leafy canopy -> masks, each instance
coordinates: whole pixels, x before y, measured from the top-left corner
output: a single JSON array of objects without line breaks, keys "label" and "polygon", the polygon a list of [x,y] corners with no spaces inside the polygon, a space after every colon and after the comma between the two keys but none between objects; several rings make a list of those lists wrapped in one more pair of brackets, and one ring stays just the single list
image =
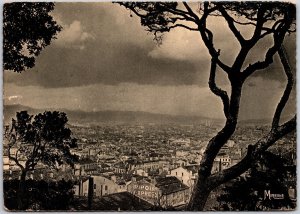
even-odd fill
[{"label": "leafy canopy", "polygon": [[[261,156],[251,167],[249,175],[246,177],[240,177],[226,184],[221,195],[217,199],[220,203],[228,205],[234,210],[239,210],[243,211],[248,210],[264,210],[265,208],[278,209],[285,207],[295,207],[289,196],[288,189],[291,182],[288,173],[293,175],[293,180],[295,180],[296,176],[295,168],[290,168],[287,159],[273,153],[266,151]],[[281,199],[270,199],[265,196],[265,192],[270,190],[271,193],[283,194],[285,196]],[[295,183],[291,186],[295,187]]]},{"label": "leafy canopy", "polygon": [[[77,139],[73,137],[70,129],[66,127],[68,119],[65,113],[56,111],[52,112],[48,111],[35,115],[37,116],[30,115],[25,111],[21,111],[16,114],[16,120],[12,119],[12,127],[8,135],[9,141],[9,158],[14,161],[21,169],[26,171],[31,170],[40,162],[53,168],[55,168],[64,163],[64,162],[72,166],[78,159],[77,155],[71,154],[70,149],[77,147]],[[25,160],[25,164],[21,164],[20,160]]]},{"label": "leafy canopy", "polygon": [[52,39],[56,38],[56,34],[61,31],[62,27],[58,25],[51,15],[48,14],[54,9],[54,3],[44,2],[37,3],[29,2],[16,2],[12,3],[5,3],[3,9],[3,66],[5,70],[11,70],[15,72],[21,72],[28,68],[32,68],[35,64],[35,57],[39,55],[42,49],[49,45]]},{"label": "leafy canopy", "polygon": [[[291,3],[273,2],[205,2],[188,5],[186,2],[178,3],[180,2],[119,2],[119,4],[127,8],[136,15],[141,18],[141,25],[147,27],[147,30],[155,34],[160,33],[167,32],[174,28],[179,27],[185,28],[190,30],[201,31],[201,28],[197,27],[198,26],[188,24],[189,22],[198,25],[206,24],[205,23],[208,16],[217,16],[224,17],[228,23],[231,30],[236,30],[234,25],[262,25],[262,30],[267,32],[266,34],[274,33],[277,27],[284,24],[285,20],[284,21],[285,16],[295,20],[296,16],[296,10],[295,5]],[[276,25],[266,26],[273,22],[277,20]],[[287,31],[294,31],[295,24]],[[242,17],[245,22],[243,22],[237,20]]]}]

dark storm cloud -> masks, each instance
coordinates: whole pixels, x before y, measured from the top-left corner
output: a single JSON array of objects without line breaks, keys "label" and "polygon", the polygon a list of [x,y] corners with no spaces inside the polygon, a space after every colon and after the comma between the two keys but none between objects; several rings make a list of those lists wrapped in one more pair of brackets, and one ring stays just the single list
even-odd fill
[{"label": "dark storm cloud", "polygon": [[[99,83],[110,84],[116,84],[124,82],[129,82],[141,84],[172,85],[188,85],[195,84],[203,86],[207,84],[209,65],[209,58],[206,49],[203,45],[198,33],[183,31],[171,32],[166,35],[166,39],[160,48],[153,40],[153,35],[147,33],[136,16],[130,17],[129,12],[119,5],[110,3],[57,3],[53,15],[64,28],[55,41],[50,46],[46,48],[38,58],[36,66],[20,75],[5,72],[5,81],[15,83],[19,85],[39,85],[45,87],[69,87]],[[225,26],[223,18],[213,22],[212,28],[215,33],[215,46],[222,49],[221,54],[229,66],[240,48],[237,43],[233,43],[234,38]],[[284,76],[283,72],[276,72],[283,70],[276,55],[275,63],[263,71],[258,71],[254,75],[263,77],[267,79],[282,80]],[[245,66],[263,58],[267,47],[271,45],[270,39],[260,42],[250,55]],[[286,46],[291,60],[291,64],[295,64],[295,36],[287,37]]]},{"label": "dark storm cloud", "polygon": [[[40,85],[46,87],[67,87],[85,85],[98,83],[113,84],[117,84],[121,82],[130,82],[142,84],[177,85],[188,84],[199,84],[197,77],[199,70],[199,62],[201,65],[201,60],[197,63],[167,58],[154,58],[149,55],[149,50],[153,49],[157,45],[152,39],[154,35],[148,35],[136,20],[130,18],[128,12],[119,6],[108,3],[96,4],[72,3],[64,4],[58,3],[54,15],[59,20],[63,20],[64,31],[52,45],[46,48],[38,58],[36,66],[32,69],[25,72],[20,75],[7,74],[6,79],[8,82],[13,81],[20,85]],[[116,19],[116,13],[113,17],[113,14],[118,12],[123,12],[125,20]],[[70,33],[66,34],[69,29]]]},{"label": "dark storm cloud", "polygon": [[[13,75],[11,76],[17,84],[24,85],[34,85],[38,84],[47,87],[65,87],[76,86],[99,83],[112,84],[116,84],[122,82],[133,82],[141,84],[179,85],[186,84],[195,84],[198,69],[195,64],[188,62],[184,62],[172,59],[154,59],[148,56],[145,50],[135,46],[126,47],[126,45],[118,46],[118,52],[110,53],[110,50],[117,48],[112,45],[106,45],[106,47],[98,50],[93,53],[89,52],[89,47],[87,47],[80,53],[61,48],[60,49],[51,47],[40,56],[37,66],[33,69],[25,72],[21,75]],[[20,81],[15,80],[20,79]]]}]

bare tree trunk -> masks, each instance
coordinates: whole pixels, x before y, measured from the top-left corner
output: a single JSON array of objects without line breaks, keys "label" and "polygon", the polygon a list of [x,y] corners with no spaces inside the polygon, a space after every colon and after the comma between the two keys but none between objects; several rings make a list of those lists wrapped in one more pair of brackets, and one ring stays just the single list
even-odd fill
[{"label": "bare tree trunk", "polygon": [[226,123],[222,130],[217,133],[217,135],[210,140],[204,153],[199,169],[198,174],[198,178],[192,194],[191,199],[188,205],[187,210],[192,211],[202,211],[204,208],[206,202],[211,191],[214,189],[215,185],[209,181],[214,160],[222,146],[227,142],[234,132],[236,128],[239,109],[240,100],[242,87],[242,83],[239,79],[231,80],[232,84],[232,87],[229,111],[227,118]]},{"label": "bare tree trunk", "polygon": [[[199,175],[197,182],[193,191],[191,199],[189,204],[186,210],[195,211],[195,210],[199,211],[203,210],[206,202],[211,191],[216,187],[233,178],[238,176],[244,172],[250,167],[250,163],[255,160],[255,157],[272,145],[279,139],[292,131],[296,129],[296,116],[287,122],[280,126],[276,126],[274,130],[274,124],[272,124],[272,128],[268,134],[262,138],[253,146],[248,147],[248,152],[245,158],[237,164],[228,169],[218,173],[211,175],[211,169],[215,155],[226,142],[230,137],[234,131],[236,126],[236,121],[238,114],[238,105],[236,109],[230,109],[229,117],[224,127],[215,137],[211,139],[207,147],[200,165],[200,168],[198,173]],[[282,97],[288,96],[289,92],[287,89]],[[277,110],[276,110],[274,117],[280,116],[281,110],[279,114]],[[238,99],[237,97],[235,103],[238,104],[239,97]],[[290,84],[288,84],[286,88],[290,88]],[[289,99],[284,99],[284,103]],[[281,101],[278,105],[281,107]],[[235,116],[230,118],[233,114]]]},{"label": "bare tree trunk", "polygon": [[25,209],[24,202],[23,200],[25,196],[26,186],[26,176],[27,172],[26,170],[22,170],[20,179],[18,192],[17,196],[18,210],[23,210]]},{"label": "bare tree trunk", "polygon": [[201,211],[203,210],[207,200],[210,193],[210,189],[205,178],[202,177],[204,176],[199,175],[199,177],[194,187],[192,194],[191,199],[188,205],[187,210],[192,211]]}]

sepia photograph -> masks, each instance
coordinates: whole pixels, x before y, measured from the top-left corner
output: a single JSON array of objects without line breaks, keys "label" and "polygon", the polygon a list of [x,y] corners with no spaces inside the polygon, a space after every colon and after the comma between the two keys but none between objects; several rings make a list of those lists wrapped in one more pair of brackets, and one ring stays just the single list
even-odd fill
[{"label": "sepia photograph", "polygon": [[3,12],[3,142],[2,146],[3,180],[3,209],[7,211],[100,211],[290,211],[297,209],[297,198],[296,99],[296,0],[288,1],[226,1],[122,2],[20,2],[8,1],[2,4]]}]

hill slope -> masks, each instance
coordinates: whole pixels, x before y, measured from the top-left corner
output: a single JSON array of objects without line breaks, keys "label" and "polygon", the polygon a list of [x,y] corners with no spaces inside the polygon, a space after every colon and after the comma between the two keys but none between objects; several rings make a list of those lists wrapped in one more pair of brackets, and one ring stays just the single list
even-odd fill
[{"label": "hill slope", "polygon": [[[109,123],[155,123],[162,124],[173,123],[186,124],[201,123],[207,121],[207,120],[212,121],[212,119],[207,118],[198,116],[191,116],[171,115],[150,113],[146,112],[132,111],[101,111],[93,112],[77,111],[73,111],[62,109],[57,109],[57,111],[62,111],[66,113],[69,119],[70,123],[81,124],[86,124]],[[31,114],[36,114],[45,110],[34,109],[26,106],[18,105],[4,105],[4,121],[6,124],[10,122],[11,118],[15,117],[16,112],[24,110],[28,111]],[[219,122],[219,120],[213,120],[215,122]],[[46,109],[49,110],[55,110],[53,109]]]}]

